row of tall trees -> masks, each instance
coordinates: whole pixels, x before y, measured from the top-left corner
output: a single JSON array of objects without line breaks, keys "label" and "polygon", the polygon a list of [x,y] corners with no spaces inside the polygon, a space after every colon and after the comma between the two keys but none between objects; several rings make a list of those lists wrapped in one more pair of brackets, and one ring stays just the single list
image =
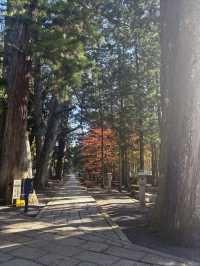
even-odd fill
[{"label": "row of tall trees", "polygon": [[[106,1],[103,11],[104,15],[100,23],[100,29],[101,37],[95,50],[88,50],[89,55],[96,61],[97,69],[89,75],[78,96],[81,101],[81,116],[85,114],[87,126],[102,128],[102,137],[104,129],[111,128],[116,133],[118,146],[119,164],[119,173],[121,185],[128,186],[129,174],[135,149],[139,146],[139,165],[135,168],[141,170],[145,168],[144,154],[146,145],[152,149],[152,168],[154,175],[158,177],[159,140],[161,134],[161,146],[159,184],[159,193],[155,210],[154,222],[166,235],[182,244],[197,244],[200,235],[199,200],[199,95],[199,22],[200,5],[197,1],[161,0],[161,16],[159,1],[132,1]],[[161,25],[161,43],[159,36]],[[162,56],[160,61],[160,43]],[[131,141],[132,133],[135,141]],[[159,82],[161,68],[161,83]]]},{"label": "row of tall trees", "polygon": [[[119,177],[121,186],[130,186],[130,176],[135,175],[138,170],[145,170],[145,154],[149,149],[152,154],[153,173],[157,178],[158,172],[159,144],[159,121],[160,117],[159,82],[160,61],[159,30],[159,1],[155,0],[147,1],[123,1],[119,0],[106,2],[102,9],[103,18],[99,17],[99,30],[101,37],[98,41],[95,49],[88,47],[88,54],[96,63],[96,68],[87,76],[81,90],[77,92],[80,104],[80,112],[81,118],[85,117],[85,123],[92,127],[97,127],[102,129],[102,136],[105,129],[112,129],[116,133],[118,146],[119,166]],[[133,156],[136,150],[139,152],[139,160]],[[102,150],[102,160],[104,160],[104,155]],[[104,176],[105,169],[101,169]]]},{"label": "row of tall trees", "polygon": [[80,87],[82,72],[89,68],[91,63],[86,53],[87,44],[93,45],[93,39],[96,33],[95,26],[95,17],[98,0],[94,6],[89,0],[85,3],[66,1],[16,1],[8,0],[2,4],[5,14],[3,30],[3,62],[1,70],[3,88],[2,86],[1,100],[6,102],[2,109],[1,131],[3,136],[1,143],[0,182],[0,196],[10,203],[12,192],[13,180],[32,177],[32,168],[34,172],[34,184],[36,188],[45,187],[52,167],[56,170],[57,178],[62,178],[63,169],[67,146],[67,134],[72,130],[68,122],[69,114],[75,108],[71,100],[71,87]]},{"label": "row of tall trees", "polygon": [[[50,175],[62,178],[65,160],[70,156],[70,141],[76,150],[74,134],[76,128],[81,136],[92,128],[99,128],[101,143],[104,144],[104,136],[108,130],[114,132],[119,160],[119,169],[120,185],[129,186],[130,171],[134,169],[145,170],[144,153],[151,149],[153,172],[158,176],[158,163],[161,132],[161,151],[160,186],[155,218],[159,227],[177,240],[186,242],[195,238],[199,222],[197,207],[199,198],[199,87],[199,17],[200,7],[198,1],[161,0],[161,17],[159,0],[97,0],[75,1],[53,0],[9,0],[1,2],[1,11],[5,15],[0,17],[1,22],[0,43],[0,138],[0,197],[9,202],[11,201],[13,180],[34,176],[35,188],[45,187]],[[106,169],[104,145],[101,145],[101,173],[104,178]],[[160,48],[159,37],[161,21],[161,97],[160,94]],[[139,154],[139,160],[133,160],[136,150]]]}]

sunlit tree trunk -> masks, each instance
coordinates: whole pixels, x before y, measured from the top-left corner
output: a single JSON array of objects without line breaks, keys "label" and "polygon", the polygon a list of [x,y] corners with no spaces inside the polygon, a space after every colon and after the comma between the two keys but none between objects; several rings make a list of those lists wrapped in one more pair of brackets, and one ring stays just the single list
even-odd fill
[{"label": "sunlit tree trunk", "polygon": [[161,134],[162,138],[161,151],[161,164],[160,191],[156,210],[159,224],[165,234],[178,241],[184,244],[195,243],[194,239],[198,236],[197,231],[197,227],[200,223],[196,214],[197,198],[197,194],[199,190],[200,172],[200,69],[200,6],[200,2],[195,0],[161,0],[161,15],[162,29],[161,38],[162,54],[161,77],[162,111],[162,125]]}]

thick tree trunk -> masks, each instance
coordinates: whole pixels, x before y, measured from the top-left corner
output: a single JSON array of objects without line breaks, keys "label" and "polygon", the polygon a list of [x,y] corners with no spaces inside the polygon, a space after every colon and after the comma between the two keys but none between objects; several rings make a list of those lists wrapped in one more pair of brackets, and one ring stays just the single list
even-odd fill
[{"label": "thick tree trunk", "polygon": [[7,105],[6,101],[2,100],[0,103],[1,107],[0,122],[0,163],[1,161],[2,150],[3,142],[4,130],[5,126],[6,114],[7,109]]},{"label": "thick tree trunk", "polygon": [[189,0],[161,0],[161,11],[162,31],[161,38],[162,54],[161,77],[162,111],[162,124],[161,135],[162,139],[161,150],[161,163],[160,190],[157,205],[157,216],[160,226],[167,235],[184,244],[195,243],[194,239],[198,236],[197,231],[197,227],[200,223],[197,213],[197,195],[199,192],[200,170],[200,87],[200,54],[199,50],[200,44],[200,2],[195,0],[187,1]]},{"label": "thick tree trunk", "polygon": [[66,104],[59,104],[56,99],[55,101],[54,99],[52,110],[52,112],[49,118],[47,129],[47,132],[45,137],[44,144],[40,153],[40,157],[39,162],[37,165],[35,180],[34,184],[36,188],[43,188],[47,185],[52,156],[54,151],[54,149],[59,132],[59,128],[61,120],[62,115],[65,110],[66,106]]},{"label": "thick tree trunk", "polygon": [[158,160],[157,151],[157,147],[155,143],[152,143],[151,146],[151,157],[152,169],[153,185],[156,186],[158,181]]},{"label": "thick tree trunk", "polygon": [[36,152],[36,156],[35,160],[36,162],[36,166],[39,162],[40,154],[42,148],[43,142],[43,130],[42,111],[42,96],[43,92],[41,78],[41,69],[40,60],[38,59],[36,59],[37,61],[35,65],[34,72],[34,89],[33,108],[34,128],[33,133],[35,138]]},{"label": "thick tree trunk", "polygon": [[35,187],[44,188],[47,184],[51,162],[52,157],[58,134],[58,130],[60,122],[60,116],[57,112],[58,104],[56,99],[53,103],[53,109],[52,113],[51,113],[48,121],[47,132],[45,136],[44,144],[40,153],[40,156],[38,162],[36,166],[36,171],[35,182],[34,180]]},{"label": "thick tree trunk", "polygon": [[[30,29],[29,24],[25,22],[25,20],[17,14],[18,8],[15,1],[8,1],[9,12],[11,12],[13,16],[7,16],[6,21],[5,56],[5,65],[7,85],[8,101],[8,106],[6,119],[1,159],[0,178],[0,194],[7,202],[11,202],[13,180],[22,178],[28,174],[28,170],[26,162],[27,160],[27,138],[26,134],[27,128],[27,115],[29,91],[30,67],[31,63],[30,58]],[[31,17],[35,6],[31,3],[27,6],[28,10],[26,11]]]},{"label": "thick tree trunk", "polygon": [[68,142],[68,134],[75,130],[76,130],[76,128],[69,130],[68,126],[68,121],[69,119],[68,114],[64,113],[62,117],[61,126],[61,133],[58,139],[59,143],[58,150],[56,155],[57,159],[56,168],[56,178],[60,180],[62,180],[64,172],[65,161],[67,154],[66,154]]}]

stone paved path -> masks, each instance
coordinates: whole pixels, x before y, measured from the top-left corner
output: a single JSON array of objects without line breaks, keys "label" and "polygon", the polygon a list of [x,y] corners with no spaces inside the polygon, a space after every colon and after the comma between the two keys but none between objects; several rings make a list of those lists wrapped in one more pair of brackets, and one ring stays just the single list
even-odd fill
[{"label": "stone paved path", "polygon": [[195,261],[200,263],[200,248],[184,247],[179,246],[169,241],[164,241],[159,232],[156,232],[149,229],[149,223],[151,219],[152,209],[154,205],[148,203],[146,208],[141,208],[139,201],[130,196],[126,191],[120,192],[114,189],[110,193],[105,189],[98,187],[89,188],[89,191],[96,200],[98,205],[110,216],[113,221],[119,225],[121,229],[133,244],[139,245],[161,252]]},{"label": "stone paved path", "polygon": [[82,266],[107,265],[124,266],[143,266],[147,265],[180,266],[195,266],[200,265],[194,262],[184,261],[175,257],[170,256],[145,248],[131,244],[117,226],[113,225],[109,218],[104,214],[100,212],[93,197],[88,194],[85,188],[81,187],[74,175],[70,175],[59,189],[56,197],[54,197],[36,218],[26,217],[18,214],[14,211],[1,210],[0,215],[0,266],[29,266],[48,265],[71,266],[75,265]]}]

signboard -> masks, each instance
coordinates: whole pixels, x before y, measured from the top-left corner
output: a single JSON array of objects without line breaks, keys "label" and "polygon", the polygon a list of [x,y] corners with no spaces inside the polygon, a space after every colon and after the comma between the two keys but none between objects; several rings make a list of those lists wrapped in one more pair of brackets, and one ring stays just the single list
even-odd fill
[{"label": "signboard", "polygon": [[34,190],[33,193],[30,193],[29,196],[28,204],[31,205],[38,205],[39,203],[37,196]]},{"label": "signboard", "polygon": [[21,196],[21,190],[22,180],[14,180],[13,189],[13,193],[12,200],[17,199],[19,199]]}]

